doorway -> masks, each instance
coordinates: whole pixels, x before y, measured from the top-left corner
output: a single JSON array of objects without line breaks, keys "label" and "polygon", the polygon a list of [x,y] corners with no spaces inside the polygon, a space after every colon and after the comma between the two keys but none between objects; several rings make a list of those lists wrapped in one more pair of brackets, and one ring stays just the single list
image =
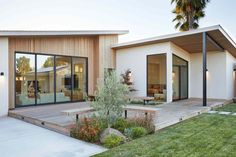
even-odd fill
[{"label": "doorway", "polygon": [[173,86],[173,101],[181,100],[183,99],[187,99],[188,97],[188,62],[185,60],[175,55],[173,55],[173,70],[172,74]]}]

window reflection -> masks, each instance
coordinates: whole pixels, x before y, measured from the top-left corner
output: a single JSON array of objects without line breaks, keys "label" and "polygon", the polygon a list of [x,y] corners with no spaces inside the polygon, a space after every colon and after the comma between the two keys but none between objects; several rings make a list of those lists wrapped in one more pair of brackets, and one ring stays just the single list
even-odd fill
[{"label": "window reflection", "polygon": [[49,55],[20,53],[15,53],[15,90],[16,95],[15,98],[16,106],[21,106],[41,104],[49,104],[61,102],[82,101],[85,97],[87,93],[87,58],[74,57],[58,56]]},{"label": "window reflection", "polygon": [[53,103],[54,101],[54,58],[53,56],[41,55],[37,55],[37,89],[38,87],[37,96],[37,104]]},{"label": "window reflection", "polygon": [[16,106],[20,105],[23,106],[35,104],[35,55],[27,54],[16,54],[16,81],[15,85],[16,95]]},{"label": "window reflection", "polygon": [[72,86],[71,71],[71,57],[63,57],[57,56],[56,59],[56,102],[64,102],[71,101],[71,90]]}]

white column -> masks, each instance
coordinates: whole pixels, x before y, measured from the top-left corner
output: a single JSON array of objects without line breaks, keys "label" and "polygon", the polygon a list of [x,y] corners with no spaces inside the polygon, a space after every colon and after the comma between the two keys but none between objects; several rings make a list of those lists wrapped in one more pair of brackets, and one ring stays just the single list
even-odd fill
[{"label": "white column", "polygon": [[6,37],[1,37],[0,40],[0,73],[2,72],[5,74],[2,76],[0,76],[0,116],[6,116],[8,113],[9,99],[8,101],[9,87],[8,78],[9,64],[8,59],[9,61],[8,54],[9,56],[8,45],[8,38]]},{"label": "white column", "polygon": [[173,83],[172,76],[172,52],[170,51],[168,52],[167,53],[167,77],[166,75],[167,79],[167,102],[172,102],[172,97],[173,89],[172,85],[173,87],[172,81]]}]

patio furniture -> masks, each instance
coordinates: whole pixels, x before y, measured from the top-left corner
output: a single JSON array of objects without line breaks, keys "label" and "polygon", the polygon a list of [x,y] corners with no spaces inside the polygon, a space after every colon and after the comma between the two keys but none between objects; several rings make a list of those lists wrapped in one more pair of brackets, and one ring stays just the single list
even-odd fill
[{"label": "patio furniture", "polygon": [[[155,116],[158,109],[154,108],[143,107],[139,106],[126,106],[124,107],[123,108],[123,109],[125,113],[125,118],[129,117],[128,116],[128,111],[141,112],[143,112],[145,115],[146,118],[148,115]],[[76,118],[76,121],[80,120],[79,119],[79,115],[91,112],[94,112],[95,110],[95,109],[91,107],[86,107],[88,108],[80,108],[68,110],[64,110],[60,112],[63,114],[69,116],[74,116],[75,114]]]},{"label": "patio furniture", "polygon": [[88,100],[91,101],[95,101],[95,95],[88,95]]},{"label": "patio furniture", "polygon": [[95,109],[91,107],[88,107],[84,108],[80,108],[68,110],[61,111],[62,114],[69,116],[74,116],[75,114],[76,118],[76,121],[78,121],[79,117],[79,115],[91,112],[94,112],[95,110]]},{"label": "patio furniture", "polygon": [[156,99],[153,97],[136,97],[139,99],[143,101],[144,105],[148,104],[150,100],[151,101],[154,101]]},{"label": "patio furniture", "polygon": [[125,114],[125,119],[127,119],[128,115],[128,111],[140,112],[144,112],[146,119],[148,115],[150,115],[154,117],[155,117],[158,109],[154,108],[147,107],[137,106],[126,106],[124,107],[123,107]]}]

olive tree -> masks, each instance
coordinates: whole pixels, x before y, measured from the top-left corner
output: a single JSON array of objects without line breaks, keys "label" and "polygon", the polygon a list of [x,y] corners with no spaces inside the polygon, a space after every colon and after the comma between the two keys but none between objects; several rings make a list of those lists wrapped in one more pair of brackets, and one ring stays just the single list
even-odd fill
[{"label": "olive tree", "polygon": [[100,117],[105,119],[108,125],[108,128],[110,128],[115,119],[122,116],[123,108],[127,103],[126,95],[127,95],[129,90],[128,89],[127,85],[121,83],[119,78],[117,76],[115,71],[110,71],[112,72],[105,72],[105,77],[103,83],[99,84],[95,93],[95,100],[92,104],[92,105],[98,113]]}]

